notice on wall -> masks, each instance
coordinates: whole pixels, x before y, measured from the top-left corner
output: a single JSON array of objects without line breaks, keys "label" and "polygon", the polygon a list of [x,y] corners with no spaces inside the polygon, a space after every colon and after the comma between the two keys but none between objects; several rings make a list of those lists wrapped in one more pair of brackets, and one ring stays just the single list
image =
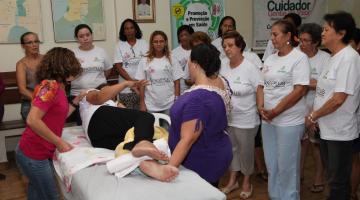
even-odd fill
[{"label": "notice on wall", "polygon": [[182,25],[189,25],[193,27],[195,31],[201,31],[206,33],[213,39],[217,38],[217,32],[220,21],[224,15],[224,0],[171,0],[170,4],[171,14],[171,28],[172,34],[173,48],[178,47],[177,33],[177,29]]},{"label": "notice on wall", "polygon": [[300,15],[302,19],[302,23],[317,23],[321,26],[323,22],[322,18],[327,11],[327,0],[253,0],[253,48],[260,50],[265,49],[270,36],[271,25],[276,21],[283,18],[286,14],[291,13],[296,13]]}]

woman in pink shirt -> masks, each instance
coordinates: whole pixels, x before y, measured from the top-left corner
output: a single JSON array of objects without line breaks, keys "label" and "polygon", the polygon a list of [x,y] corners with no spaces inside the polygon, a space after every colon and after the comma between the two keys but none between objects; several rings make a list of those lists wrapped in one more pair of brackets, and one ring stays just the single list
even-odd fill
[{"label": "woman in pink shirt", "polygon": [[55,149],[61,152],[66,152],[71,150],[73,146],[61,139],[61,135],[69,110],[69,106],[64,88],[66,83],[73,80],[77,75],[81,73],[81,67],[73,52],[66,48],[56,47],[47,52],[40,64],[36,75],[38,83],[34,90],[32,104],[27,120],[27,126],[21,137],[18,147],[16,149],[16,160],[22,172],[29,178],[27,198],[30,200],[35,199],[39,200],[44,199],[48,200],[55,199],[59,199],[59,194],[57,190],[56,181],[53,174],[52,159]]}]

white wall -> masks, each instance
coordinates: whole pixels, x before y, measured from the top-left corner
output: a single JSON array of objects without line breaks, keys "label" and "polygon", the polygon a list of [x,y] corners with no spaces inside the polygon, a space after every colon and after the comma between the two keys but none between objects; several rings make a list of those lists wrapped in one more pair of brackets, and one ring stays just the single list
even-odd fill
[{"label": "white wall", "polygon": [[[113,55],[113,50],[117,40],[119,28],[122,21],[127,18],[132,18],[132,0],[104,0],[103,2],[106,27],[106,41],[96,41],[95,44],[105,49],[111,58]],[[252,39],[252,0],[225,0],[225,14],[233,16],[236,19],[238,31],[242,34],[250,47]],[[143,32],[145,39],[148,39],[152,31],[157,30],[163,30],[170,38],[170,9],[169,0],[156,0],[156,23],[140,23],[139,25]],[[43,53],[55,46],[59,46],[73,48],[77,45],[75,42],[63,43],[55,43],[54,40],[51,6],[50,0],[41,0],[41,6],[44,41],[41,45],[41,52]],[[0,48],[1,62],[0,71],[4,72],[9,71],[15,71],[15,63],[23,56],[23,52],[19,44],[0,44]],[[360,1],[356,0],[328,0],[329,13],[341,9],[346,9],[352,13],[357,22],[358,26],[360,26],[360,12],[356,12],[355,8],[360,8]],[[5,108],[4,120],[20,119],[19,111],[20,109],[19,105],[7,105]]]}]

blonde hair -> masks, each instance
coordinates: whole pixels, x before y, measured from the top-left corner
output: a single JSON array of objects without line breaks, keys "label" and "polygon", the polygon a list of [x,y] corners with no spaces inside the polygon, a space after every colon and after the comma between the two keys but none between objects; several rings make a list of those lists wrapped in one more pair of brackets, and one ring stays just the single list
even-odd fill
[{"label": "blonde hair", "polygon": [[163,52],[166,57],[171,62],[170,54],[170,50],[169,48],[167,35],[162,31],[158,30],[156,30],[151,34],[149,44],[149,50],[146,56],[148,58],[148,62],[152,61],[154,59],[155,55],[155,50],[153,44],[154,37],[158,35],[161,35],[165,41],[165,46]]}]

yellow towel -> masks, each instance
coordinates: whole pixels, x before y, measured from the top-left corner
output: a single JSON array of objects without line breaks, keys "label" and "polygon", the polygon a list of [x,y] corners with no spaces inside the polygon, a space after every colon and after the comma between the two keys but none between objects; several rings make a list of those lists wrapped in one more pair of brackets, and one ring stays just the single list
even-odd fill
[{"label": "yellow towel", "polygon": [[[123,142],[122,142],[116,147],[115,152],[115,157],[118,157],[122,155],[130,152],[129,150],[123,149],[124,145],[127,143],[134,141],[134,128],[132,128],[128,130],[125,136],[125,138]],[[154,126],[154,134],[153,139],[156,140],[162,138],[164,138],[167,142],[168,140],[168,134],[167,130],[163,128],[158,126]]]}]

